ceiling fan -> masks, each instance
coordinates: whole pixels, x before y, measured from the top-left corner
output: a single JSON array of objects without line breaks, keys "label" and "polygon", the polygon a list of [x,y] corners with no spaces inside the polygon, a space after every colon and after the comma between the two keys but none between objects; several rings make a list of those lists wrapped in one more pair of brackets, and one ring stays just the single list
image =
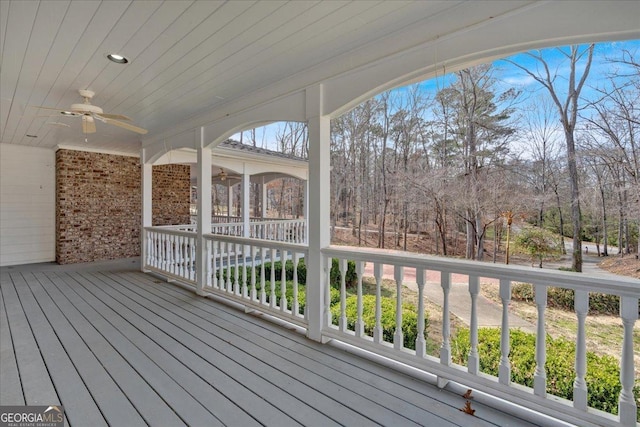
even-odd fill
[{"label": "ceiling fan", "polygon": [[82,125],[83,133],[87,134],[96,132],[96,128],[95,121],[97,120],[104,123],[113,125],[141,134],[146,134],[147,130],[122,121],[132,121],[129,117],[122,115],[104,113],[100,107],[91,104],[91,100],[95,94],[93,91],[80,89],[79,92],[80,96],[84,98],[84,103],[72,104],[70,110],[61,110],[58,108],[44,107],[40,106],[34,107],[39,109],[52,110],[58,111],[63,116],[82,117]]},{"label": "ceiling fan", "polygon": [[224,170],[225,169],[221,168],[221,172],[217,175],[214,176],[214,178],[217,178],[224,182],[227,179],[228,175]]}]

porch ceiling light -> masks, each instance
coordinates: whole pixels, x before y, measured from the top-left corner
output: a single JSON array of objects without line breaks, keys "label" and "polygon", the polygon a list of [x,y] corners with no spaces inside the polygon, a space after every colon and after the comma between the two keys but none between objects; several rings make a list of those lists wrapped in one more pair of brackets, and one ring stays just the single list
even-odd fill
[{"label": "porch ceiling light", "polygon": [[110,61],[120,64],[126,64],[130,61],[127,58],[121,55],[111,53],[113,54],[108,54],[107,57]]}]

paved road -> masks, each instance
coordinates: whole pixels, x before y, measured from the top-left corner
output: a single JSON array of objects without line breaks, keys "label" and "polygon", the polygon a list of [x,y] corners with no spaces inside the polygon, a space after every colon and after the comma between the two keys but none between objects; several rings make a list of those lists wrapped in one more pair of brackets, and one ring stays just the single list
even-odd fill
[{"label": "paved road", "polygon": [[[452,282],[449,299],[450,311],[467,325],[470,325],[470,296],[468,290],[467,275],[452,274]],[[500,327],[502,318],[502,305],[479,295],[477,300],[478,318],[479,327]],[[424,292],[427,299],[441,306],[443,305],[443,293],[440,283],[440,272],[428,270]],[[601,260],[597,255],[594,244],[585,244],[590,247],[588,253],[583,255],[583,273],[591,275],[604,276],[616,276],[599,268],[598,265]],[[535,325],[509,312],[509,324],[513,327],[518,327],[531,332],[535,332]],[[417,292],[417,287],[414,269],[405,268],[404,273],[404,284]],[[546,269],[557,269],[562,266],[571,267],[571,257],[568,255],[558,262],[546,263],[542,266]],[[394,280],[393,265],[385,265],[383,271],[383,278]],[[481,278],[480,283],[498,286],[498,279]],[[364,275],[373,277],[373,263],[366,264]],[[566,251],[570,252],[572,245],[568,242]],[[610,248],[610,251],[617,250],[617,248]]]},{"label": "paved road", "polygon": [[[451,313],[460,319],[468,326],[470,325],[470,312],[471,302],[468,287],[467,275],[453,274],[449,296],[449,305]],[[502,305],[494,302],[478,294],[477,302],[478,322],[478,327],[500,327],[502,323]],[[427,299],[441,306],[443,305],[444,296],[440,283],[440,272],[428,270],[424,292]],[[518,327],[531,332],[535,332],[535,326],[512,313],[509,313],[509,324],[513,327]],[[415,278],[415,270],[406,268],[404,272],[404,285],[417,292],[417,286]],[[384,265],[383,272],[383,278],[394,280],[393,265]],[[364,275],[373,277],[373,263],[366,264]],[[481,279],[481,285],[485,284],[498,285],[498,281],[494,279]]]}]

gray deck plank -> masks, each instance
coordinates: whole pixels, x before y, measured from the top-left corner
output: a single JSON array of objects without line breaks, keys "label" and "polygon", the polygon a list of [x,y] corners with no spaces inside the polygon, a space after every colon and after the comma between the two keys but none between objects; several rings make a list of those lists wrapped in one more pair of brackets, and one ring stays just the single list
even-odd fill
[{"label": "gray deck plank", "polygon": [[[459,410],[465,403],[462,397],[333,346],[310,341],[302,334],[210,299],[197,297],[193,292],[139,272],[135,260],[73,266],[43,265],[0,268],[0,328],[2,351],[9,344],[11,352],[3,351],[5,361],[14,359],[14,367],[3,362],[0,374],[14,376],[12,388],[22,395],[21,374],[35,376],[22,356],[30,339],[37,353],[55,337],[44,337],[53,328],[58,341],[55,351],[66,355],[45,355],[38,370],[49,368],[57,360],[72,364],[104,416],[118,407],[111,399],[127,399],[129,411],[107,419],[110,425],[132,425],[137,421],[161,426],[188,424],[215,425],[216,417],[226,425],[292,425],[296,420],[282,417],[290,412],[303,425],[373,425],[377,423],[392,426],[414,425],[445,426],[532,425],[506,413],[475,403],[476,417],[470,417]],[[70,390],[54,378],[51,385],[63,401]],[[20,271],[26,282],[15,287],[10,275]],[[8,296],[19,305],[8,304],[5,286],[8,280],[15,295]],[[185,415],[193,404],[207,411],[195,416]],[[99,388],[99,375],[110,385],[103,390]],[[77,415],[77,409],[65,407],[66,412]],[[33,318],[23,312],[36,312],[41,311]]]},{"label": "gray deck plank", "polygon": [[[81,425],[89,420],[96,426],[107,425],[100,411],[86,387],[82,378],[78,373],[58,338],[57,332],[50,324],[41,310],[40,306],[34,297],[26,280],[19,272],[11,275],[16,285],[16,290],[37,343],[41,350],[43,358],[62,404],[70,412],[65,412],[70,425]],[[20,285],[19,281],[23,281],[24,285]]]},{"label": "gray deck plank", "polygon": [[[289,333],[281,327],[254,317],[248,317],[235,309],[200,298],[196,298],[193,293],[177,286],[154,286],[156,279],[147,275],[138,275],[133,272],[125,275],[134,283],[146,283],[155,291],[175,296],[180,294],[181,306],[186,307],[185,302],[193,304],[207,312],[206,319],[210,316],[222,317],[226,320],[238,319],[234,324],[241,324],[243,329],[252,330],[263,338],[275,340],[279,347],[291,349],[293,354],[300,354],[314,358],[347,376],[355,376],[360,379],[377,385],[383,390],[391,392],[404,399],[412,398],[415,403],[422,401],[424,406],[433,407],[437,413],[438,404],[455,408],[462,408],[466,400],[456,394],[439,390],[434,394],[433,387],[421,381],[379,366],[375,363],[344,352],[337,352],[333,349],[307,339],[303,336]],[[509,425],[528,426],[535,425],[493,408],[485,406],[473,405],[477,408],[475,421],[485,420],[491,424],[503,426]],[[464,425],[468,422],[466,413],[453,413],[447,415],[448,420]],[[324,354],[328,356],[317,359],[317,354]],[[247,326],[246,322],[253,323],[253,328]],[[416,396],[407,392],[410,390],[416,392]],[[224,311],[227,315],[219,316]],[[297,344],[292,344],[292,339]]]},{"label": "gray deck plank", "polygon": [[[154,304],[146,300],[139,304],[114,290],[104,282],[97,282],[93,288],[100,296],[101,301],[110,298],[109,305],[121,303],[132,310],[127,317],[130,322],[145,327],[145,333],[159,340],[166,340],[167,334],[181,342],[197,355],[213,363],[241,383],[250,385],[261,398],[270,402],[276,408],[282,408],[271,418],[267,412],[261,420],[264,424],[283,425],[289,416],[294,418],[302,425],[332,425],[331,419],[320,411],[306,403],[312,401],[315,407],[320,396],[316,394],[309,395],[310,390],[304,390],[296,380],[290,377],[281,377],[262,361],[237,350],[225,342],[216,339],[207,332],[200,330],[178,318],[173,319],[189,330],[183,329],[164,319],[160,314],[163,310],[155,306],[157,313],[146,307]],[[361,423],[357,422],[356,414],[349,411],[349,420],[355,425],[371,424],[370,420],[362,419]],[[286,388],[293,388],[301,393],[305,393],[317,400],[304,400]],[[134,311],[140,314],[137,318],[131,315]],[[286,410],[295,405],[295,412]],[[124,313],[120,306],[117,311]],[[146,324],[141,324],[140,319],[144,320]],[[158,327],[149,328],[151,324]]]},{"label": "gray deck plank", "polygon": [[[259,336],[237,327],[232,333],[221,325],[200,317],[187,310],[188,304],[181,303],[177,300],[169,301],[151,297],[142,293],[137,293],[135,298],[146,298],[161,306],[161,313],[175,312],[189,324],[197,325],[215,335],[221,340],[228,342],[247,354],[252,354],[270,364],[270,370],[279,371],[284,375],[289,375],[302,381],[325,395],[334,399],[331,403],[334,412],[342,404],[369,416],[372,420],[385,425],[401,423],[407,425],[413,422],[420,423],[426,418],[434,415],[417,405],[409,405],[406,401],[356,380],[346,382],[341,374],[329,369],[319,372],[314,369],[321,364],[313,366],[310,359],[297,356],[272,343],[266,347],[257,345],[260,340]],[[135,288],[120,286],[123,293],[135,292]],[[450,425],[448,420],[440,418],[440,425]],[[279,352],[289,353],[290,358]]]},{"label": "gray deck plank", "polygon": [[[60,400],[52,382],[43,358],[15,289],[13,281],[2,282],[2,291],[5,301],[6,313],[13,340],[16,359],[26,405],[61,405]],[[23,286],[22,280],[16,286]]]},{"label": "gray deck plank", "polygon": [[65,287],[63,281],[56,276],[48,274],[53,286],[49,286],[45,288],[50,297],[65,314],[69,321],[117,383],[148,424],[161,426],[168,425],[176,426],[185,424],[147,382],[145,378],[136,371],[129,363],[128,358],[123,357],[98,330],[95,325],[100,322],[84,316],[80,308],[86,309],[84,302],[70,290],[67,296],[59,290],[58,286]]},{"label": "gray deck plank", "polygon": [[[129,338],[110,323],[109,316],[118,314],[111,312],[106,317],[99,313],[93,306],[97,303],[90,296],[86,294],[71,275],[65,273],[58,276],[58,281],[51,276],[50,277],[62,293],[69,297],[83,314],[107,340],[146,381],[163,401],[174,411],[173,418],[178,417],[185,424],[194,426],[203,425],[209,425],[216,426],[221,424],[207,409],[198,402],[178,383],[170,377],[129,340]],[[163,425],[174,424],[165,420]],[[180,422],[176,418],[176,423]]]},{"label": "gray deck plank", "polygon": [[[286,369],[292,373],[297,371],[306,378],[322,377],[325,381],[339,386],[347,392],[358,395],[367,400],[360,410],[367,411],[371,407],[371,403],[388,409],[417,423],[421,423],[427,417],[431,417],[434,422],[439,419],[439,425],[455,425],[456,419],[464,423],[466,415],[460,412],[446,418],[437,414],[447,406],[425,394],[411,393],[404,387],[392,382],[382,380],[371,372],[336,361],[332,355],[326,355],[282,337],[273,341],[261,336],[264,329],[243,321],[233,322],[233,317],[222,316],[217,306],[213,307],[205,300],[188,295],[168,295],[156,287],[147,287],[143,289],[130,288],[135,292],[150,292],[165,300],[161,307],[167,310],[187,310],[193,315],[192,322],[212,331],[222,339],[233,343],[246,352],[256,353],[256,346],[274,355],[277,359],[286,360],[289,366],[294,365],[295,369]],[[119,275],[124,279],[135,282],[135,277]],[[461,399],[460,406],[465,403]],[[479,420],[478,425],[484,425]]]},{"label": "gray deck plank", "polygon": [[[150,338],[158,335],[155,326],[148,324],[144,324],[144,318],[140,324],[130,323],[123,313],[129,309],[116,303],[101,293],[99,289],[82,277],[76,276],[77,282],[85,290],[75,289],[82,296],[117,329],[128,337],[131,341],[135,345],[177,382],[190,391],[191,396],[212,412],[222,423],[248,426],[260,424],[237,406],[235,402],[227,397],[219,391],[234,387],[238,392],[233,396],[239,400],[249,400],[252,392],[241,385],[236,383],[223,372],[218,370],[215,366],[194,354],[190,349],[182,345],[171,336],[166,335],[157,342]],[[279,411],[275,411],[276,419],[281,422],[285,415]],[[274,408],[262,408],[258,403],[258,409],[267,411]],[[128,315],[138,316],[134,312]],[[254,397],[260,399],[256,394]]]},{"label": "gray deck plank", "polygon": [[[129,400],[77,332],[74,327],[67,319],[64,314],[46,292],[44,288],[48,286],[53,286],[45,276],[41,274],[34,275],[29,273],[22,274],[27,281],[35,298],[40,302],[40,306],[44,314],[55,331],[61,343],[98,407],[105,421],[111,425],[126,425],[131,427],[146,425],[143,419]],[[65,398],[61,395],[65,408],[75,415]],[[84,424],[89,420],[98,424],[97,416],[84,418]],[[72,400],[76,400],[74,395]]]},{"label": "gray deck plank", "polygon": [[4,304],[4,298],[2,294],[2,288],[9,279],[2,277],[2,286],[0,286],[0,405],[16,405],[21,406],[25,404],[22,389],[18,367],[14,351],[14,347],[11,333]]}]

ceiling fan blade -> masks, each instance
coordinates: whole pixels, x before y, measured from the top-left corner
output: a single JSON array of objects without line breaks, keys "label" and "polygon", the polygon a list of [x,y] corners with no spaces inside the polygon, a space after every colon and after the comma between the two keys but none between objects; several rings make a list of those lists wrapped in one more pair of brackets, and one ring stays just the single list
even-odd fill
[{"label": "ceiling fan blade", "polygon": [[83,133],[87,134],[90,133],[94,133],[96,132],[96,128],[95,121],[91,116],[84,115],[82,118],[83,129]]},{"label": "ceiling fan blade", "polygon": [[127,116],[118,114],[114,114],[100,113],[99,115],[102,117],[110,119],[121,120],[131,121],[132,119]]},{"label": "ceiling fan blade", "polygon": [[58,108],[47,107],[39,106],[31,106],[31,107],[39,109],[52,110],[57,112],[60,114],[67,116],[78,116],[82,115],[81,113],[73,112],[71,111]]},{"label": "ceiling fan blade", "polygon": [[145,129],[132,125],[131,124],[108,118],[101,115],[97,116],[102,119],[104,119],[105,123],[111,124],[140,134],[146,134],[148,131]]}]

